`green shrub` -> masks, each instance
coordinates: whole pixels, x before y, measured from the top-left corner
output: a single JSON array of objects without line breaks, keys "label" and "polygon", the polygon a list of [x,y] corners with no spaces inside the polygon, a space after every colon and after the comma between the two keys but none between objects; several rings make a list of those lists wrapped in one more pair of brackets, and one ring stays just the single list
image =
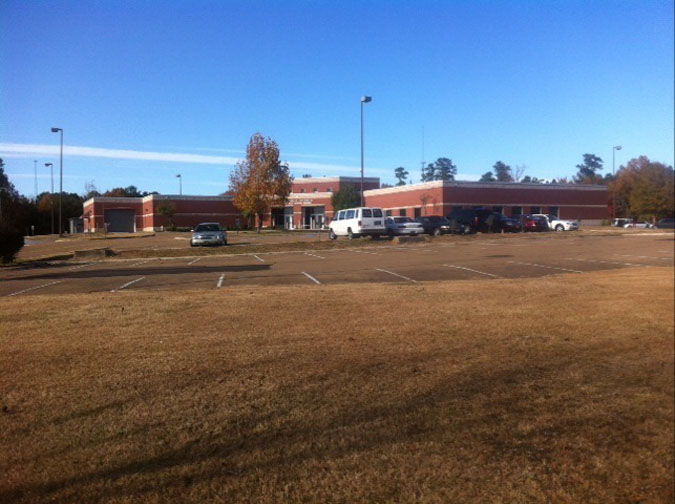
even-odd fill
[{"label": "green shrub", "polygon": [[4,223],[0,223],[0,260],[4,263],[12,262],[18,252],[24,245],[24,238],[23,233],[13,227],[11,227]]}]

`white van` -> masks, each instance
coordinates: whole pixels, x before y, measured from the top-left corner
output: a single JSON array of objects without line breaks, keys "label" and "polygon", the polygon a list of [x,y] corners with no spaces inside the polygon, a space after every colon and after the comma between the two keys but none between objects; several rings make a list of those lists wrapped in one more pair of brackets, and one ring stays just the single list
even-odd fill
[{"label": "white van", "polygon": [[334,240],[339,236],[346,236],[351,239],[363,236],[369,236],[376,238],[386,234],[386,228],[384,222],[384,214],[382,208],[360,207],[358,208],[340,210],[331,222],[329,226],[329,237]]}]

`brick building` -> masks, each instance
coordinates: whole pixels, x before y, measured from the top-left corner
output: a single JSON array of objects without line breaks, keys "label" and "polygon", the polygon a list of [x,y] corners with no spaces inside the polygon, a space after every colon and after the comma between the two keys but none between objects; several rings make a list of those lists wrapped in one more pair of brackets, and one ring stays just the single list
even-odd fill
[{"label": "brick building", "polygon": [[[506,183],[450,182],[438,181],[380,189],[379,178],[365,178],[364,183],[365,205],[381,207],[390,215],[406,215],[414,218],[423,215],[448,215],[454,208],[471,207],[488,207],[511,216],[532,213],[554,213],[565,219],[578,219],[584,224],[596,225],[610,218],[607,186]],[[94,197],[84,202],[84,228],[86,232],[103,231],[106,221],[109,231],[126,232],[158,230],[169,225],[169,218],[160,211],[161,203],[169,203],[175,209],[172,219],[175,226],[192,227],[201,222],[217,222],[232,228],[247,222],[233,203],[231,196],[196,196],[150,195],[138,198]],[[332,195],[348,184],[360,190],[360,177],[313,177],[296,179],[286,205],[272,208],[263,218],[263,227],[283,227],[287,229],[321,229],[333,218]]]}]

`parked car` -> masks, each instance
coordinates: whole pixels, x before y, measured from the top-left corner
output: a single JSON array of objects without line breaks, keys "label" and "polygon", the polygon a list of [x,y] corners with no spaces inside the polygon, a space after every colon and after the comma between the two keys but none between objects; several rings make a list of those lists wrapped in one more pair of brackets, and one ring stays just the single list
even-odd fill
[{"label": "parked car", "polygon": [[530,232],[539,232],[548,231],[549,227],[547,219],[541,216],[527,215],[525,218],[525,225],[524,230]]},{"label": "parked car", "polygon": [[627,224],[633,221],[629,218],[615,218],[614,220],[613,218],[612,226],[614,227],[618,227],[622,228]]},{"label": "parked car", "polygon": [[549,230],[552,230],[560,232],[565,231],[579,230],[579,224],[577,220],[572,220],[560,219],[557,215],[551,214],[531,214],[534,216],[538,216],[542,217],[546,219],[548,224]]},{"label": "parked car", "polygon": [[654,226],[650,223],[645,221],[633,221],[635,222],[630,222],[624,225],[624,228],[634,228],[649,229],[653,227]]},{"label": "parked car", "polygon": [[465,234],[479,232],[477,231],[486,232],[485,220],[488,216],[494,213],[491,209],[483,208],[476,208],[472,209],[454,209],[447,217],[450,223],[451,232]]},{"label": "parked car", "polygon": [[450,224],[449,220],[444,217],[440,216],[423,216],[425,217],[420,217],[414,220],[422,225],[424,232],[430,235],[438,236],[438,235],[451,233]]},{"label": "parked car", "polygon": [[659,229],[674,229],[675,227],[675,219],[673,218],[663,218],[658,221],[655,227]]},{"label": "parked car", "polygon": [[384,223],[384,216],[382,208],[360,207],[356,208],[340,210],[329,225],[329,238],[334,240],[339,236],[346,236],[350,239],[366,236],[377,238],[387,233]]},{"label": "parked car", "polygon": [[520,232],[522,229],[519,219],[512,218],[497,212],[492,214],[492,220],[489,215],[485,221],[489,232]]},{"label": "parked car", "polygon": [[424,233],[424,229],[421,223],[417,222],[406,216],[391,216],[385,218],[385,224],[388,236],[407,235],[415,236]]},{"label": "parked car", "polygon": [[193,230],[190,244],[192,247],[204,245],[213,245],[218,246],[227,244],[227,235],[226,230],[222,230],[219,223],[199,223]]}]

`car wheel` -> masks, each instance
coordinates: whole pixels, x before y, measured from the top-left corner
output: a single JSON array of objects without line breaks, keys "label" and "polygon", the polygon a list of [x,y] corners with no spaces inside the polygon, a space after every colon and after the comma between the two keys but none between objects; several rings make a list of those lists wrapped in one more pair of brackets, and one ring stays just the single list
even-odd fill
[{"label": "car wheel", "polygon": [[355,238],[355,236],[350,227],[348,230],[348,235],[347,235],[349,240],[351,240]]},{"label": "car wheel", "polygon": [[559,224],[555,226],[555,231],[560,232],[564,231],[564,226],[560,224]]},{"label": "car wheel", "polygon": [[190,240],[190,245],[191,247],[195,247],[196,245],[191,241]]},{"label": "car wheel", "polygon": [[441,232],[440,228],[435,228],[433,232],[433,236],[438,236],[442,233]]},{"label": "car wheel", "polygon": [[329,239],[334,240],[338,237],[337,236],[334,232],[333,229],[330,229],[329,234]]},{"label": "car wheel", "polygon": [[222,243],[223,246],[226,246],[227,244],[227,240],[224,240]]}]

